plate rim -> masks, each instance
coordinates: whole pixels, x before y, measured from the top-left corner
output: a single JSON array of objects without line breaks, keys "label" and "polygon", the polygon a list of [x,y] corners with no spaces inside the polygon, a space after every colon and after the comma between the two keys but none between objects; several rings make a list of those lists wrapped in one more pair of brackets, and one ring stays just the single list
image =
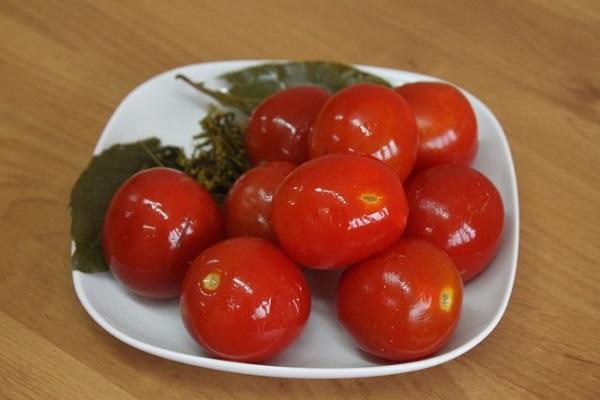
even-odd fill
[{"label": "plate rim", "polygon": [[[82,280],[83,272],[72,271],[74,288],[79,301],[94,321],[115,338],[141,351],[176,362],[227,372],[268,377],[307,379],[329,379],[362,378],[406,373],[433,367],[450,361],[470,351],[485,339],[498,325],[505,313],[513,290],[517,271],[520,236],[520,205],[518,199],[518,184],[513,157],[506,135],[494,113],[478,98],[463,88],[450,82],[431,76],[404,70],[360,64],[348,64],[362,70],[377,74],[395,74],[400,73],[409,75],[416,80],[441,81],[450,83],[464,92],[470,101],[476,104],[489,119],[494,127],[499,132],[504,154],[508,157],[509,166],[508,173],[512,188],[511,203],[514,207],[512,229],[515,251],[511,253],[509,283],[503,295],[501,304],[490,323],[478,334],[459,347],[446,353],[419,360],[409,362],[360,367],[295,367],[248,363],[225,360],[198,355],[185,354],[146,343],[128,335],[113,326],[95,309],[86,295]],[[137,85],[122,99],[114,110],[104,128],[92,153],[96,154],[105,147],[106,134],[116,122],[118,111],[136,92],[155,79],[184,70],[209,66],[222,68],[221,73],[240,68],[244,65],[258,64],[268,62],[288,62],[288,60],[272,59],[246,59],[195,63],[173,68],[155,75]],[[72,242],[71,252],[75,247]],[[508,234],[505,230],[503,236]]]}]

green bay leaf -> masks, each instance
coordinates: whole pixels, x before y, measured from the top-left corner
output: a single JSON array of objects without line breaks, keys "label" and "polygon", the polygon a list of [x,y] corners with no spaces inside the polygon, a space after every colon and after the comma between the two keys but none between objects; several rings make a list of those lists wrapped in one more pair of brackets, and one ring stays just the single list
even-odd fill
[{"label": "green bay leaf", "polygon": [[101,240],[101,232],[105,214],[112,196],[125,180],[140,170],[157,166],[156,157],[160,150],[160,140],[156,138],[151,138],[146,140],[132,143],[114,145],[100,154],[93,157],[90,163],[78,178],[72,190],[70,199],[71,225],[71,236],[76,248],[71,258],[71,269],[86,272],[96,272],[109,270],[102,255]]},{"label": "green bay leaf", "polygon": [[358,83],[370,83],[391,86],[388,82],[381,78],[346,64],[321,61],[310,61],[308,62],[271,63],[246,68],[221,75],[217,79],[225,82],[226,87],[221,90],[212,89],[207,86],[206,82],[194,82],[182,75],[177,76],[225,106],[235,108],[246,114],[250,114],[255,107],[268,96],[280,90],[299,85],[313,85],[321,87],[334,93],[343,88]]}]

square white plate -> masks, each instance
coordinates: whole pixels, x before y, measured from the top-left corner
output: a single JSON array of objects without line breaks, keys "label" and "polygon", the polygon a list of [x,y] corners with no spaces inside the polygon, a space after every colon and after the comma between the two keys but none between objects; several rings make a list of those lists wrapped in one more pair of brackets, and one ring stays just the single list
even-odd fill
[{"label": "square white plate", "polygon": [[[252,364],[220,360],[207,355],[190,337],[182,324],[177,301],[157,302],[146,300],[129,293],[107,273],[86,274],[74,270],[73,277],[76,293],[85,309],[96,322],[116,338],[140,350],[178,362],[219,370],[265,376],[299,378],[344,378],[378,376],[408,372],[435,366],[455,358],[476,346],[495,328],[505,311],[511,292],[516,272],[519,236],[519,210],[515,172],[509,147],[501,126],[490,110],[477,97],[465,92],[476,113],[479,133],[479,150],[473,166],[492,180],[500,192],[504,203],[506,220],[501,245],[491,265],[476,279],[465,286],[462,316],[457,329],[448,345],[438,353],[425,359],[406,363],[386,364],[368,357],[354,346],[337,321],[332,300],[339,272],[306,271],[313,294],[312,312],[308,324],[299,339],[281,355],[263,364]],[[203,117],[211,100],[175,78],[181,72],[196,81],[212,80],[223,73],[261,63],[266,61],[229,61],[191,65],[165,72],[145,82],[131,92],[116,109],[104,130],[95,149],[96,154],[114,144],[134,141],[152,136],[160,137],[163,143],[190,148],[192,136],[199,131],[198,121]],[[439,79],[414,73],[368,66],[356,66],[361,69],[384,78],[395,86],[407,82]]]}]

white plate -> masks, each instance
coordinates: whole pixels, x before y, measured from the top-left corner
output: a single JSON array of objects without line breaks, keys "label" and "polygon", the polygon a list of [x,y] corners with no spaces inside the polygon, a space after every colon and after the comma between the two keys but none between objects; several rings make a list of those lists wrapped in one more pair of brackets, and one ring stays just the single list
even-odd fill
[{"label": "white plate", "polygon": [[[118,339],[140,350],[178,362],[219,370],[248,374],[278,377],[309,378],[345,378],[377,376],[402,373],[435,366],[455,358],[476,346],[495,328],[505,311],[511,292],[516,271],[519,235],[519,213],[515,172],[510,151],[503,130],[492,112],[478,99],[466,93],[476,113],[479,130],[479,150],[474,165],[494,182],[501,193],[505,208],[506,218],[501,246],[492,264],[478,278],[466,285],[462,317],[450,343],[440,352],[423,360],[394,364],[384,364],[370,358],[355,348],[336,320],[331,299],[335,289],[336,273],[320,272],[307,272],[313,291],[313,304],[310,319],[300,338],[281,355],[263,364],[252,364],[219,360],[207,355],[188,335],[181,321],[177,301],[163,302],[148,301],[130,294],[107,273],[86,274],[75,271],[73,277],[76,293],[85,309],[98,324]],[[192,135],[198,132],[198,122],[203,116],[210,99],[173,77],[178,73],[183,73],[195,80],[210,80],[225,72],[242,68],[265,61],[232,61],[199,64],[178,68],[159,75],[145,82],[130,93],[117,108],[103,132],[95,149],[95,154],[115,143],[128,142],[156,135],[166,143],[190,148]],[[385,78],[395,85],[412,81],[437,79],[429,76],[383,68],[360,66],[364,70]]]}]

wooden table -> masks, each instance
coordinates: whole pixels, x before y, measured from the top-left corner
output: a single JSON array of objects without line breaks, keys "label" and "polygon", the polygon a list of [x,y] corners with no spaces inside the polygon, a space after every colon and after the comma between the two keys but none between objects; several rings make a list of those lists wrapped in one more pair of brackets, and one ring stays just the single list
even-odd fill
[{"label": "wooden table", "polygon": [[[407,397],[433,399],[600,398],[600,117],[600,5],[597,1],[543,0],[486,2],[308,1],[146,1],[0,1],[0,309],[0,398],[180,399],[197,398],[242,399],[360,398],[387,399]],[[519,184],[522,228],[518,275],[509,307],[497,329],[480,345],[462,357],[441,366],[410,374],[368,379],[329,381],[272,379],[217,372],[171,362],[134,350],[110,336],[92,321],[75,298],[69,268],[69,231],[68,198],[73,182],[89,160],[94,145],[110,114],[128,90],[158,73],[176,66],[203,61],[254,58],[325,59],[419,71],[455,82],[480,97],[494,111],[505,128],[515,160]]]}]

